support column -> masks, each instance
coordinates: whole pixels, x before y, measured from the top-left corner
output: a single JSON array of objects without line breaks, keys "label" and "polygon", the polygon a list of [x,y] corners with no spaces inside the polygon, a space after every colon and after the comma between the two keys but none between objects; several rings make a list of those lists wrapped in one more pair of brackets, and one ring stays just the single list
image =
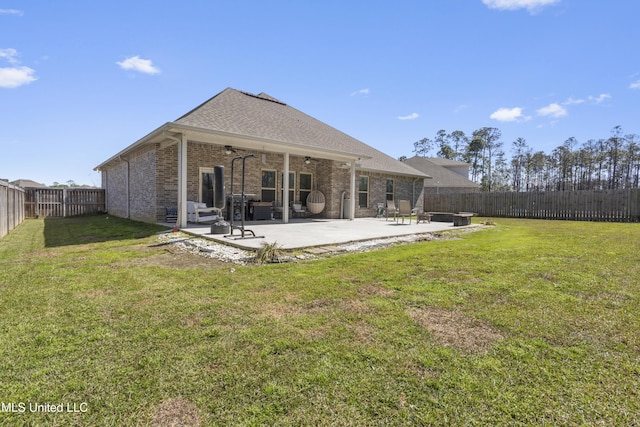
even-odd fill
[{"label": "support column", "polygon": [[182,228],[187,226],[187,139],[185,134],[181,134],[180,139],[178,142],[178,217],[177,226]]},{"label": "support column", "polygon": [[289,189],[290,185],[289,181],[289,177],[290,157],[288,152],[284,154],[284,161],[283,182],[283,186],[282,209],[283,207],[282,215],[282,219],[285,224],[289,222]]},{"label": "support column", "polygon": [[355,214],[356,204],[358,201],[356,198],[356,160],[354,159],[351,164],[350,177],[350,196],[351,202],[350,206],[349,219],[352,220],[355,218]]}]

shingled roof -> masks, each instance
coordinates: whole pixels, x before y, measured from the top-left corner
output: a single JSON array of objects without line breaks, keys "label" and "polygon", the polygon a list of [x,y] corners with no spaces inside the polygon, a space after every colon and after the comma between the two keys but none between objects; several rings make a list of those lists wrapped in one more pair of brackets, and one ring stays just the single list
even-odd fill
[{"label": "shingled roof", "polygon": [[444,166],[456,166],[463,165],[463,163],[444,159],[438,159],[426,158],[418,156],[413,157],[405,160],[404,162],[421,171],[431,176],[433,179],[425,181],[425,187],[438,187],[479,188],[480,186],[472,181],[448,169]]},{"label": "shingled roof", "polygon": [[378,171],[426,178],[425,174],[306,114],[263,92],[257,95],[228,88],[174,121],[175,124],[257,138],[324,151],[342,152],[362,156],[360,169]]}]

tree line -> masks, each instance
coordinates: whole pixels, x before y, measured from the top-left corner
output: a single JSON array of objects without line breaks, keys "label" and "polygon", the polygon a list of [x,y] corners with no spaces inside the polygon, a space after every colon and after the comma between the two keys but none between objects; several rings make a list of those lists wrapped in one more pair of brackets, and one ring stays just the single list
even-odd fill
[{"label": "tree line", "polygon": [[510,143],[511,156],[507,157],[500,129],[490,127],[484,127],[475,131],[469,136],[458,130],[448,133],[444,130],[439,130],[433,139],[425,138],[415,142],[413,151],[417,156],[430,157],[435,150],[437,157],[466,162],[470,165],[470,179],[480,185],[484,191],[549,191],[594,190],[640,188],[640,137],[636,134],[625,134],[621,126],[616,126],[611,130],[609,138],[599,139],[589,139],[581,144],[573,137],[567,139],[550,153],[533,150],[524,138],[518,138]]}]

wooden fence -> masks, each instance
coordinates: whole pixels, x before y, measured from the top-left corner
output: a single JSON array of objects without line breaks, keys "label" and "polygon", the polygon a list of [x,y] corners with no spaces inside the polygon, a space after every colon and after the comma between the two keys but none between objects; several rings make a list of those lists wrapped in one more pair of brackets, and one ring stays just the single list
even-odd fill
[{"label": "wooden fence", "polygon": [[25,190],[25,217],[30,218],[57,217],[67,217],[88,214],[105,212],[105,189],[67,188],[63,189],[43,188],[29,188]]},{"label": "wooden fence", "polygon": [[5,181],[0,181],[0,239],[6,235],[23,221],[25,217],[24,205],[25,191],[21,188],[10,184]]},{"label": "wooden fence", "polygon": [[473,212],[486,217],[504,217],[569,220],[625,222],[640,222],[640,189],[625,189],[623,190],[536,192],[483,192],[467,193],[425,194],[424,201],[424,210],[434,212]]}]

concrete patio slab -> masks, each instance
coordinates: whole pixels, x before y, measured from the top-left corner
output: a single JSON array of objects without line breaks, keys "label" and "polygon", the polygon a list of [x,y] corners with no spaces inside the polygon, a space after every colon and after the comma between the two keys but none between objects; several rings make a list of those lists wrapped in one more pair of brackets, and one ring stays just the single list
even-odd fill
[{"label": "concrete patio slab", "polygon": [[277,242],[283,249],[297,249],[342,244],[352,242],[410,235],[431,233],[454,229],[453,223],[435,222],[418,224],[413,220],[410,225],[408,220],[398,222],[376,218],[359,218],[354,220],[298,219],[293,219],[287,224],[277,221],[258,221],[245,223],[245,237],[252,236],[247,230],[252,230],[256,236],[265,236],[260,238],[234,239],[241,236],[240,230],[235,229],[232,238],[219,234],[211,234],[211,226],[206,224],[191,224],[180,231],[244,249],[253,250],[260,248],[264,243],[272,244]]}]

